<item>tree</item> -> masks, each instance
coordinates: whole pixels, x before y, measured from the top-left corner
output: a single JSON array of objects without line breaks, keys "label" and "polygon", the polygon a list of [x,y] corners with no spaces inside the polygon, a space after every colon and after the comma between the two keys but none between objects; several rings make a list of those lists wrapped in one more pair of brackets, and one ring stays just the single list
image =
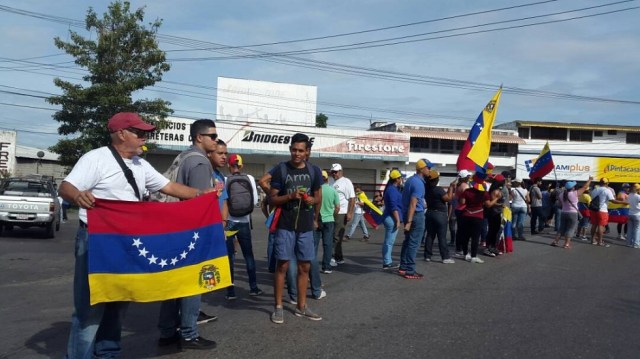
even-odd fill
[{"label": "tree", "polygon": [[144,9],[140,8],[134,12],[130,12],[130,3],[117,1],[110,4],[106,13],[99,19],[93,8],[89,8],[85,21],[87,31],[96,31],[96,40],[87,39],[70,30],[70,42],[65,42],[57,36],[54,40],[56,46],[75,58],[75,63],[90,72],[83,78],[89,85],[76,84],[56,78],[53,83],[62,90],[63,95],[48,97],[47,102],[63,107],[52,116],[60,125],[57,132],[62,135],[71,135],[75,137],[61,140],[49,150],[59,154],[62,165],[73,166],[81,156],[88,151],[108,144],[110,139],[106,123],[111,116],[118,112],[126,111],[138,113],[150,122],[163,125],[165,117],[174,112],[169,108],[170,102],[159,99],[144,99],[133,100],[133,93],[162,80],[162,75],[170,69],[170,65],[166,63],[165,53],[159,49],[156,39],[157,31],[163,21],[157,19],[146,27],[142,24],[144,17]]},{"label": "tree", "polygon": [[325,114],[321,113],[320,113],[316,115],[316,127],[325,128],[327,127],[328,118]]}]

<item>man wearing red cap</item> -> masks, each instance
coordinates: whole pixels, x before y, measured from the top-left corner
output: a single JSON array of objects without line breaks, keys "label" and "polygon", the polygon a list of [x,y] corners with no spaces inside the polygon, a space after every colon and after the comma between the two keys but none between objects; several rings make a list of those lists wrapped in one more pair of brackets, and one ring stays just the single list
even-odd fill
[{"label": "man wearing red cap", "polygon": [[[127,201],[140,201],[146,189],[152,192],[159,192],[183,199],[189,199],[198,196],[202,191],[175,182],[171,182],[158,172],[145,160],[139,156],[143,151],[142,147],[149,132],[154,130],[155,126],[144,122],[138,114],[126,112],[115,114],[109,121],[107,126],[111,134],[111,145],[92,150],[81,157],[70,173],[62,182],[59,192],[61,197],[70,203],[74,203],[80,207],[79,216],[80,221],[75,243],[74,309],[67,351],[67,358],[115,357],[120,353],[121,322],[128,304],[124,302],[112,302],[89,305],[88,266],[88,252],[87,211],[94,207],[96,198]],[[126,176],[122,166],[128,172]]]}]

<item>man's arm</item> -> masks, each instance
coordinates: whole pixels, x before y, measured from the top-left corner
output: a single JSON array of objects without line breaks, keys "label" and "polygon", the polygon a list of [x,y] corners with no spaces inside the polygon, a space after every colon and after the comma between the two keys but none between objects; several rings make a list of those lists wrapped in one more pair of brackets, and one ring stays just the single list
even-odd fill
[{"label": "man's arm", "polygon": [[267,195],[271,194],[270,193],[270,182],[272,177],[270,173],[268,172],[267,172],[259,179],[258,184],[262,189],[265,193]]},{"label": "man's arm", "polygon": [[207,188],[206,190],[202,191],[196,188],[194,188],[175,182],[169,182],[166,186],[159,190],[161,193],[182,199],[184,200],[194,198],[204,193],[208,193],[213,191],[213,188]]},{"label": "man's arm", "polygon": [[78,190],[75,186],[68,182],[63,181],[59,188],[59,194],[62,198],[70,203],[74,203],[82,208],[88,209],[94,207],[95,203],[95,198],[90,191],[82,191]]},{"label": "man's arm", "polygon": [[414,216],[418,201],[418,197],[411,196],[410,202],[408,210],[407,219],[404,226],[405,231],[409,231],[410,230],[412,221]]}]

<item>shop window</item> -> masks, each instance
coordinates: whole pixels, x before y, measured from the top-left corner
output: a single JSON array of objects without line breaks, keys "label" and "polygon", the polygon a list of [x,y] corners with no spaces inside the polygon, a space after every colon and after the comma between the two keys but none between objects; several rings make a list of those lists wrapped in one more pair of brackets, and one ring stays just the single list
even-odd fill
[{"label": "shop window", "polygon": [[508,144],[504,143],[495,143],[495,142],[491,144],[491,154],[497,155],[499,154],[500,155],[507,154],[509,150],[509,148]]},{"label": "shop window", "polygon": [[592,142],[593,138],[593,131],[589,130],[570,130],[570,141],[583,142]]},{"label": "shop window", "polygon": [[567,129],[563,128],[554,128],[536,127],[532,127],[531,130],[531,139],[548,140],[556,140],[567,141]]},{"label": "shop window", "polygon": [[410,138],[410,151],[415,152],[428,152],[430,148],[431,139],[429,138]]},{"label": "shop window", "polygon": [[626,135],[626,143],[629,144],[640,144],[640,132],[627,132]]},{"label": "shop window", "polygon": [[454,151],[454,141],[452,140],[440,139],[439,147],[440,153],[453,153]]},{"label": "shop window", "polygon": [[607,133],[609,135],[617,135],[617,130],[608,130]]},{"label": "shop window", "polygon": [[594,137],[603,137],[603,131],[594,131]]},{"label": "shop window", "polygon": [[530,128],[528,127],[521,127],[519,128],[518,129],[518,136],[521,138],[525,139],[529,139],[530,133]]}]

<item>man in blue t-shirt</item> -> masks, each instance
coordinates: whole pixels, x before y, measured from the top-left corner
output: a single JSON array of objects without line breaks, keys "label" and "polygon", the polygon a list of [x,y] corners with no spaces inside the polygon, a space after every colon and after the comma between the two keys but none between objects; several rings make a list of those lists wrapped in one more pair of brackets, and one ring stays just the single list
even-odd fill
[{"label": "man in blue t-shirt", "polygon": [[408,279],[419,279],[424,278],[422,274],[416,272],[416,265],[415,261],[418,249],[424,234],[425,226],[425,180],[434,164],[426,159],[421,159],[416,162],[416,174],[412,176],[406,181],[402,195],[402,202],[405,238],[402,244],[400,258],[399,274]]},{"label": "man in blue t-shirt", "polygon": [[308,136],[299,133],[292,136],[290,148],[291,159],[284,164],[286,171],[273,170],[270,186],[270,205],[281,207],[281,213],[276,228],[274,247],[275,255],[277,262],[274,280],[275,309],[271,316],[271,320],[275,323],[280,324],[284,322],[282,299],[285,277],[290,260],[297,259],[297,283],[299,288],[295,315],[313,320],[322,320],[320,316],[309,309],[306,305],[306,290],[309,278],[310,261],[315,260],[314,237],[313,238],[316,199],[321,200],[321,178],[310,173],[316,169],[306,161],[310,150],[311,144]]}]

